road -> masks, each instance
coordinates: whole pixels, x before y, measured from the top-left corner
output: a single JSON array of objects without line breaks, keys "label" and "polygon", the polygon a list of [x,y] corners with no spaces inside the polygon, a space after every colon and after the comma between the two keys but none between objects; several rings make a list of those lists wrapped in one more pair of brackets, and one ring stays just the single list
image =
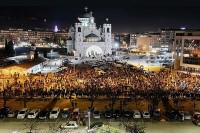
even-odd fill
[{"label": "road", "polygon": [[[37,122],[33,125],[36,125],[36,129],[38,129],[37,133],[48,133],[50,125],[51,126],[55,126],[60,127],[58,126],[66,121],[64,120],[59,120],[61,119],[55,120],[43,120],[45,121],[39,120],[34,120],[26,119],[22,120],[12,119],[8,120],[8,118],[5,119],[1,119],[0,122],[0,133],[12,133],[12,131],[20,131],[20,133],[25,133],[30,126],[35,121]],[[199,133],[200,131],[200,127],[199,127],[195,125],[190,121],[180,122],[181,121],[171,122],[153,122],[147,121],[149,122],[145,122],[145,123],[147,127],[145,130],[146,133]],[[119,127],[119,122],[114,122],[114,120],[107,120],[103,119],[104,124],[106,120],[107,121],[109,125],[115,127],[119,129],[121,133],[125,133],[124,127],[123,126]],[[81,126],[77,129],[68,131],[67,133],[86,133],[86,126]],[[25,124],[27,125],[29,126],[25,126]],[[57,124],[54,123],[58,122],[57,123]]]}]

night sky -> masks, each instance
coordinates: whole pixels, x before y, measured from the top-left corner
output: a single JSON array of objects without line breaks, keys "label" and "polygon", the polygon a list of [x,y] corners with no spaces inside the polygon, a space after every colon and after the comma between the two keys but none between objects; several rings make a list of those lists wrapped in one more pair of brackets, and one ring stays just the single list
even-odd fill
[{"label": "night sky", "polygon": [[[196,0],[155,0],[94,0],[57,0],[53,1],[45,0],[0,0],[0,28],[7,27],[36,28],[34,27],[42,28],[46,28],[53,29],[54,25],[58,25],[58,28],[64,28],[74,24],[74,22],[77,22],[77,17],[84,13],[84,8],[86,5],[89,9],[88,10],[93,12],[93,15],[98,26],[104,22],[108,16],[109,20],[113,27],[113,32],[128,32],[132,33],[150,31],[156,31],[160,28],[179,28],[183,27],[190,28],[200,28],[200,3]],[[44,19],[48,20],[45,23]]]}]

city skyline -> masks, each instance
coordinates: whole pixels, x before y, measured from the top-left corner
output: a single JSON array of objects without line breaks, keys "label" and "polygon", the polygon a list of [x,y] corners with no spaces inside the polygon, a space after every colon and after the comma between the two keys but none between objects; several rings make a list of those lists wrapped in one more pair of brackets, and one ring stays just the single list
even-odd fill
[{"label": "city skyline", "polygon": [[[53,29],[56,24],[59,29],[71,26],[76,22],[78,17],[85,12],[84,7],[88,6],[88,12],[92,11],[98,26],[107,20],[104,19],[109,18],[110,23],[112,23],[113,27],[113,32],[127,32],[132,33],[150,31],[156,31],[160,28],[179,28],[183,27],[190,28],[199,28],[200,19],[198,15],[200,11],[198,3],[192,2],[188,4],[183,1],[180,3],[178,1],[174,2],[172,0],[165,2],[159,3],[158,1],[154,0],[150,2],[143,2],[125,0],[124,2],[99,1],[70,1],[66,2],[66,1],[59,0],[53,4],[53,2],[44,3],[45,1],[41,2],[37,1],[29,1],[29,3],[22,0],[17,3],[11,0],[0,4],[5,6],[2,6],[0,10],[0,20],[1,28],[5,27],[34,28],[44,28]],[[10,5],[8,4],[10,1]],[[18,5],[20,6],[13,6]],[[42,6],[35,6],[40,5]]]}]

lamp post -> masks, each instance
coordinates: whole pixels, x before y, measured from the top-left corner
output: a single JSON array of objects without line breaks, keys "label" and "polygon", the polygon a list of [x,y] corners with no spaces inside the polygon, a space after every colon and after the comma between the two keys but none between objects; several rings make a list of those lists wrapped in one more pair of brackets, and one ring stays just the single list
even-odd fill
[{"label": "lamp post", "polygon": [[88,111],[88,129],[90,129],[90,111]]},{"label": "lamp post", "polygon": [[117,55],[117,50],[119,45],[116,41],[115,46],[115,55]]},{"label": "lamp post", "polygon": [[172,52],[172,57],[171,68],[170,72],[168,70],[168,82],[167,80],[168,84],[167,82],[168,85],[167,85],[169,88],[169,81],[170,83],[169,77],[170,79],[169,72],[170,74],[171,72],[171,76],[173,80],[172,72],[173,66],[173,58],[174,52]]},{"label": "lamp post", "polygon": [[172,57],[171,70],[171,75],[172,75],[173,63],[174,65],[173,60],[174,52],[172,52]]},{"label": "lamp post", "polygon": [[60,68],[62,65],[62,56],[60,56]]},{"label": "lamp post", "polygon": [[51,52],[51,62],[52,60],[52,55],[53,49],[49,52]]},{"label": "lamp post", "polygon": [[14,46],[13,49],[14,49],[15,55],[13,56],[16,56],[16,46]]},{"label": "lamp post", "polygon": [[[76,50],[73,50],[74,58],[75,61],[75,57]],[[74,75],[75,73],[75,62],[74,63]]]}]

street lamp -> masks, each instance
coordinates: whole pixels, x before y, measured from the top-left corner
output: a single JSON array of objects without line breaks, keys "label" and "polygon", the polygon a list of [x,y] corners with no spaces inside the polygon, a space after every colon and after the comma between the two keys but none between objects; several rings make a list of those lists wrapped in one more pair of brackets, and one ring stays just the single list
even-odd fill
[{"label": "street lamp", "polygon": [[14,48],[15,55],[16,57],[16,46],[12,47]]},{"label": "street lamp", "polygon": [[52,55],[53,49],[49,52],[51,52],[51,61],[52,59]]},{"label": "street lamp", "polygon": [[174,52],[172,52],[172,57],[171,70],[171,75],[173,79],[172,73],[173,65],[174,65],[173,60]]},{"label": "street lamp", "polygon": [[115,46],[115,53],[117,56],[117,50],[119,46],[119,45],[116,41]]},{"label": "street lamp", "polygon": [[75,73],[75,58],[76,50],[73,50],[74,58],[74,75]]},{"label": "street lamp", "polygon": [[88,111],[88,128],[90,131],[90,111]]},{"label": "street lamp", "polygon": [[62,65],[62,56],[60,56],[60,68]]},{"label": "street lamp", "polygon": [[[173,60],[174,52],[172,52],[172,57],[171,68],[170,72],[171,70],[170,74],[171,72],[172,81],[173,79],[172,73],[173,65]],[[169,87],[169,83],[170,79],[169,81],[170,76],[169,75],[169,70],[168,73],[168,77],[167,81],[168,79],[167,84],[168,88]]]}]

